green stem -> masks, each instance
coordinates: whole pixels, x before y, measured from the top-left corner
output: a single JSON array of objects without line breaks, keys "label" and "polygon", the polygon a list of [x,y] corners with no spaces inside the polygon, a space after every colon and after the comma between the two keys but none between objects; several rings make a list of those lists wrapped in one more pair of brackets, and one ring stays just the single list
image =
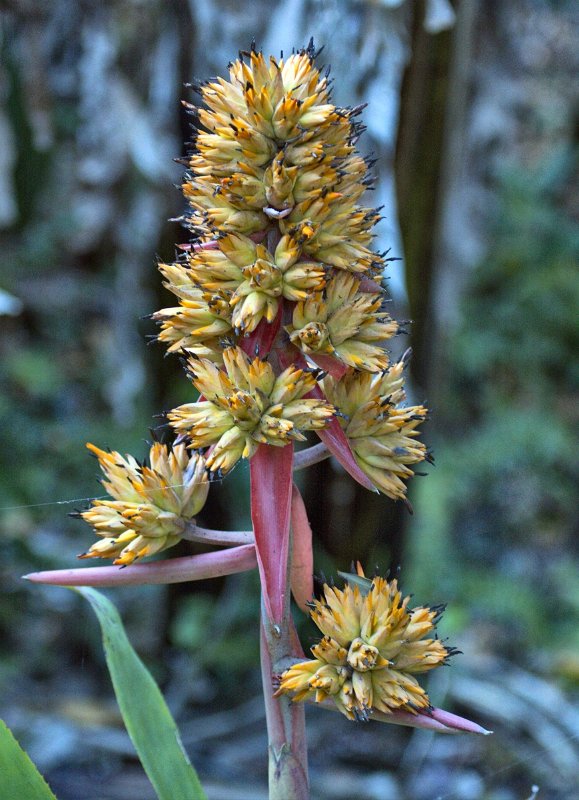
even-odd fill
[{"label": "green stem", "polygon": [[272,677],[282,670],[295,653],[295,642],[297,638],[289,610],[289,596],[281,624],[272,624],[262,603],[261,648],[261,665],[268,737],[269,773],[269,800],[308,800],[309,792],[304,704],[293,703],[287,695],[274,697]]}]

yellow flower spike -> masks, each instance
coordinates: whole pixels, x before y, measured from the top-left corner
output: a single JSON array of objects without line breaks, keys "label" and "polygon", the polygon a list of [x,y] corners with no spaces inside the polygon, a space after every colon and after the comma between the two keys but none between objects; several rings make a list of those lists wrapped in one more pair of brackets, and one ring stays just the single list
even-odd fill
[{"label": "yellow flower spike", "polygon": [[103,451],[91,444],[86,445],[97,457],[105,478],[103,485],[115,500],[94,500],[91,508],[80,515],[102,539],[93,544],[80,558],[115,558],[114,564],[126,565],[141,557],[169,548],[179,541],[185,526],[202,508],[206,500],[209,486],[205,462],[202,456],[188,453],[184,444],[175,445],[172,450],[163,444],[153,443],[149,455],[150,466],[142,466],[131,456],[122,457],[119,453]]},{"label": "yellow flower spike", "polygon": [[324,636],[319,643],[312,647],[311,651],[318,660],[323,661],[329,664],[338,665],[342,665],[347,657],[349,651],[342,647],[329,636]]},{"label": "yellow flower spike", "polygon": [[373,679],[371,674],[354,670],[352,677],[352,687],[357,707],[361,713],[365,714],[369,712],[373,705],[374,698]]},{"label": "yellow flower spike", "polygon": [[230,428],[222,434],[207,459],[207,465],[209,470],[213,472],[219,472],[225,474],[231,470],[241,458],[251,458],[258,446],[258,442],[253,440],[249,433],[245,432],[238,423],[238,425]]},{"label": "yellow flower spike", "polygon": [[326,696],[337,694],[340,690],[348,676],[347,670],[342,667],[338,667],[331,665],[325,665],[318,668],[309,681],[309,688],[317,690],[316,697],[317,702],[321,702]]},{"label": "yellow flower spike", "polygon": [[282,272],[285,272],[298,261],[301,251],[301,246],[297,237],[285,234],[280,240],[276,248],[274,256],[275,263]]},{"label": "yellow flower spike", "polygon": [[223,352],[224,370],[205,359],[190,359],[188,365],[193,383],[205,399],[181,406],[168,413],[169,421],[178,432],[187,434],[194,448],[215,445],[206,462],[211,471],[228,472],[241,457],[250,459],[259,443],[282,446],[296,440],[304,440],[303,431],[325,427],[334,413],[334,408],[324,400],[302,398],[316,386],[316,373],[290,367],[277,377],[267,362],[255,357],[253,361],[239,348],[230,347]]},{"label": "yellow flower spike", "polygon": [[225,200],[233,206],[240,209],[245,208],[260,210],[267,206],[268,202],[264,182],[263,169],[240,165],[241,171],[221,179],[218,191]]},{"label": "yellow flower spike", "polygon": [[[223,253],[219,250],[194,253],[190,258],[188,274],[191,280],[205,291],[216,292],[226,297],[234,291],[243,280],[243,274],[240,268]],[[168,287],[173,291],[172,287]]]},{"label": "yellow flower spike", "polygon": [[[178,434],[188,434],[192,448],[205,448],[216,442],[232,427],[233,418],[229,411],[219,408],[216,404],[209,401],[200,401],[183,405],[169,413],[169,421]],[[200,361],[210,363],[205,359],[200,359]]]},{"label": "yellow flower spike", "polygon": [[381,656],[379,650],[372,645],[366,643],[361,637],[356,637],[350,645],[346,659],[349,665],[355,670],[359,672],[363,672],[383,666],[386,666],[389,662]]},{"label": "yellow flower spike", "polygon": [[[257,244],[253,242],[250,238],[240,234],[229,234],[219,239],[219,251],[213,251],[213,253],[219,252],[235,265],[241,269],[249,265],[253,264],[257,256]],[[204,253],[199,253],[197,259],[202,269],[209,265],[207,264]]]},{"label": "yellow flower spike", "polygon": [[[374,578],[366,590],[354,575],[342,590],[324,584],[322,598],[312,602],[311,617],[325,637],[311,649],[315,659],[297,663],[283,673],[277,694],[290,693],[295,701],[308,700],[319,702],[332,699],[343,714],[352,719],[367,719],[373,709],[388,713],[398,709],[413,713],[430,707],[428,696],[413,676],[446,663],[455,650],[432,637],[442,609],[422,607],[408,610],[409,597],[402,599],[396,580],[389,581],[379,577]],[[412,640],[406,635],[414,627]],[[359,568],[358,576],[364,580],[363,571]]]},{"label": "yellow flower spike", "polygon": [[259,211],[239,210],[222,196],[207,188],[197,184],[184,186],[184,193],[192,208],[199,212],[200,220],[191,219],[192,224],[197,224],[201,227],[217,228],[223,231],[245,234],[250,234],[264,229],[268,222],[267,216]]},{"label": "yellow flower spike", "polygon": [[302,662],[293,666],[285,672],[283,678],[285,686],[283,691],[281,689],[276,693],[280,694],[286,691],[296,692],[296,697],[293,699],[305,699],[311,690],[309,683],[311,679],[319,668],[319,663],[316,659],[310,661]]}]

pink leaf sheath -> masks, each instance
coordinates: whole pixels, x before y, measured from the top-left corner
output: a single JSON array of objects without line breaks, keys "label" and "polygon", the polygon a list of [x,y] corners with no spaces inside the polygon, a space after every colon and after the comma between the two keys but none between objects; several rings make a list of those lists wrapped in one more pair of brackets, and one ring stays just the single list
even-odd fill
[{"label": "pink leaf sheath", "polygon": [[430,714],[431,718],[451,729],[457,732],[475,733],[489,736],[492,732],[469,720],[442,709],[432,708]]},{"label": "pink leaf sheath", "polygon": [[255,568],[257,561],[254,545],[245,545],[221,551],[128,566],[123,568],[114,566],[56,570],[31,573],[22,577],[31,582],[64,586],[98,586],[102,587],[128,585],[165,584],[207,579],[249,570]]},{"label": "pink leaf sheath", "polygon": [[[433,708],[428,711],[420,711],[415,714],[407,711],[397,710],[387,713],[373,709],[369,719],[377,722],[393,724],[422,729],[448,734],[456,734],[471,733],[481,735],[489,735],[493,732],[467,719],[438,708]],[[332,699],[328,698],[317,704],[329,710],[339,711]],[[306,702],[315,703],[314,697]]]},{"label": "pink leaf sheath", "polygon": [[287,585],[287,565],[289,545],[290,509],[292,489],[293,455],[293,444],[280,447],[264,444],[260,444],[254,456],[250,459],[251,501],[251,513],[255,539],[255,544],[265,606],[270,619],[275,624],[280,624],[283,616]]},{"label": "pink leaf sheath", "polygon": [[[356,481],[367,489],[377,493],[378,491],[374,485],[358,465],[355,459],[346,436],[339,423],[338,419],[335,416],[326,427],[322,429],[316,430],[316,433],[332,454],[344,468]],[[314,397],[325,397],[318,386],[307,396]]]},{"label": "pink leaf sheath", "polygon": [[295,483],[292,489],[291,507],[292,553],[290,575],[290,581],[292,593],[296,602],[302,611],[308,613],[307,602],[313,598],[313,566],[312,533],[303,499]]}]

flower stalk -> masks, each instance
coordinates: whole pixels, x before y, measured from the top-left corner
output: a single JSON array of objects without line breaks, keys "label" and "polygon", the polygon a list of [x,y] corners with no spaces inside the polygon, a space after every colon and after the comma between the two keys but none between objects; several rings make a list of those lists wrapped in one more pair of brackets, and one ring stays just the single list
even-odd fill
[{"label": "flower stalk", "polygon": [[296,643],[290,609],[290,531],[292,500],[293,447],[273,448],[261,444],[250,463],[251,510],[257,557],[262,586],[262,602],[260,647],[268,742],[269,777],[270,797],[274,800],[306,800],[309,796],[304,712],[286,699],[274,696],[271,679],[277,665],[296,654]]}]

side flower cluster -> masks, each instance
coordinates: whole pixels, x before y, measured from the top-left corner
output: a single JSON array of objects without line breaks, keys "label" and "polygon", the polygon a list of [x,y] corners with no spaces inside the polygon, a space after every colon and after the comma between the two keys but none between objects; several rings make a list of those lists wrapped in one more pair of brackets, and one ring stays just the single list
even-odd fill
[{"label": "side flower cluster", "polygon": [[404,362],[402,359],[380,374],[351,371],[338,381],[329,375],[324,381],[324,391],[329,401],[341,411],[340,422],[347,436],[355,458],[361,468],[384,494],[393,499],[404,499],[406,491],[405,481],[413,475],[411,466],[431,457],[424,444],[418,440],[418,426],[427,417],[427,409],[423,406],[403,406],[406,399],[403,376]]},{"label": "side flower cluster", "polygon": [[150,449],[149,460],[150,466],[141,465],[130,455],[124,457],[117,452],[106,452],[91,444],[86,445],[97,458],[105,479],[102,483],[112,500],[94,500],[91,508],[79,514],[101,538],[79,558],[113,558],[115,564],[124,566],[132,563],[135,559],[152,555],[177,544],[187,523],[194,519],[205,504],[209,486],[205,461],[201,455],[189,453],[183,444],[175,445],[172,450],[160,443],[154,443]]},{"label": "side flower cluster", "polygon": [[[443,609],[439,607],[408,607],[410,597],[403,598],[396,580],[389,581],[380,576],[368,581],[347,582],[344,589],[324,585],[322,599],[311,603],[311,617],[324,636],[311,650],[315,659],[295,664],[283,674],[277,694],[291,694],[295,701],[311,700],[315,702],[332,701],[343,714],[351,719],[367,719],[374,709],[387,714],[400,710],[414,714],[430,708],[429,698],[416,676],[446,663],[455,650],[434,637],[435,628]],[[359,577],[363,578],[363,571],[358,568]]]}]

